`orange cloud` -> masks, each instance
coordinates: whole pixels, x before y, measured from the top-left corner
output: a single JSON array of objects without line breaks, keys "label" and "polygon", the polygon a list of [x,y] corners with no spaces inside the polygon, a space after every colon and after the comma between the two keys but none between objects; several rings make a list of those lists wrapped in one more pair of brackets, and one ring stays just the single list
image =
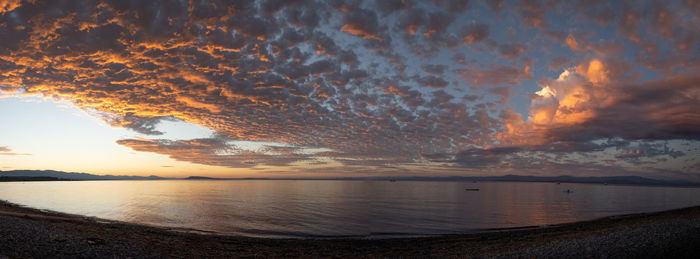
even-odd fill
[{"label": "orange cloud", "polygon": [[[530,57],[546,48],[546,38],[534,37],[538,43],[516,40],[521,33],[505,34],[510,42],[497,42],[489,37],[491,26],[475,21],[465,26],[455,13],[440,6],[428,10],[409,5],[380,13],[397,18],[379,20],[375,9],[347,4],[331,6],[322,2],[302,1],[279,10],[262,8],[256,4],[173,1],[130,6],[107,2],[91,5],[52,5],[52,1],[35,1],[30,5],[40,11],[15,15],[18,1],[1,1],[0,24],[0,91],[7,93],[36,95],[72,101],[75,105],[117,127],[125,127],[144,134],[161,134],[156,125],[163,120],[180,120],[208,127],[223,139],[283,143],[293,146],[333,149],[324,158],[349,164],[372,160],[375,165],[419,161],[422,153],[452,153],[475,147],[542,145],[573,136],[587,140],[600,135],[638,137],[600,128],[611,118],[626,118],[618,110],[640,115],[627,115],[654,126],[644,134],[655,138],[696,137],[693,101],[697,101],[697,87],[649,91],[664,95],[666,102],[646,100],[621,82],[634,77],[625,63],[606,56],[618,45],[612,41],[591,41],[581,34],[557,37],[576,52],[574,57],[556,64],[566,64],[593,50],[597,59],[586,59],[555,78],[540,80],[540,89],[532,94],[527,116],[507,108],[511,98],[522,93],[522,83],[541,71]],[[240,154],[230,154],[231,148],[208,140],[170,142],[162,140],[128,139],[119,143],[135,150],[165,154],[179,160],[226,166],[248,166]],[[312,159],[278,147],[275,152],[249,154],[245,156],[283,165]],[[517,7],[522,21],[546,28],[545,5],[534,2]],[[668,60],[689,74],[697,70],[691,56]],[[663,50],[648,40],[654,55],[636,57],[654,64]],[[667,30],[671,20],[665,13],[658,13],[659,29]],[[692,47],[693,36],[678,42]],[[61,13],[48,11],[61,6]],[[421,33],[430,37],[412,37]],[[452,52],[454,60],[445,57]]]},{"label": "orange cloud", "polygon": [[371,39],[380,40],[382,39],[377,35],[373,34],[354,24],[346,24],[341,27],[340,31],[341,31],[357,36],[367,39]]},{"label": "orange cloud", "polygon": [[609,71],[606,67],[599,59],[593,59],[587,63],[582,64],[576,67],[576,71],[580,74],[585,76],[588,81],[596,85],[608,83],[609,79],[608,77]]},{"label": "orange cloud", "polygon": [[0,0],[0,14],[12,11],[20,6],[21,6],[21,0]]},{"label": "orange cloud", "polygon": [[592,51],[599,55],[605,56],[620,52],[624,50],[624,44],[618,41],[605,39],[601,39],[596,41],[591,41],[583,37],[574,35],[575,34],[569,34],[564,40],[564,42],[571,50],[576,51]]},{"label": "orange cloud", "polygon": [[12,153],[12,150],[8,147],[4,146],[0,146],[0,156],[20,156],[31,155],[33,154],[23,153]]},{"label": "orange cloud", "polygon": [[217,105],[210,104],[202,102],[196,101],[194,98],[186,96],[178,96],[177,95],[176,100],[185,104],[190,107],[205,109],[213,113],[220,113],[221,111],[218,107]]},{"label": "orange cloud", "polygon": [[570,34],[566,37],[565,42],[569,47],[570,49],[575,51],[579,50],[579,45],[575,38],[572,34]]},{"label": "orange cloud", "polygon": [[[520,115],[508,110],[500,115],[504,128],[497,137],[502,144],[513,145],[542,145],[567,139],[584,138],[590,140],[604,136],[616,136],[633,139],[652,137],[649,132],[658,132],[655,138],[668,138],[673,134],[687,131],[695,128],[700,129],[696,124],[697,120],[692,109],[700,108],[696,102],[700,99],[696,85],[697,77],[686,77],[652,81],[637,85],[630,85],[625,82],[613,81],[610,77],[610,68],[601,60],[593,59],[561,73],[558,78],[542,81],[540,90],[533,95],[528,118],[524,122]],[[633,129],[627,126],[641,124]]]},{"label": "orange cloud", "polygon": [[590,119],[594,116],[593,110],[599,108],[603,105],[609,105],[614,96],[610,94],[617,90],[610,88],[609,71],[602,61],[597,59],[593,59],[578,66],[573,70],[566,70],[555,80],[550,80],[545,82],[541,90],[537,92],[531,106],[529,121],[537,125],[569,125],[582,123]]}]

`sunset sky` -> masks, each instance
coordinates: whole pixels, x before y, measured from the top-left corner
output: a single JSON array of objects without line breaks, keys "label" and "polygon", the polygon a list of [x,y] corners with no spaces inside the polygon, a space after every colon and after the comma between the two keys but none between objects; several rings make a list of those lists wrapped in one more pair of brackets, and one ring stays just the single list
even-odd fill
[{"label": "sunset sky", "polygon": [[415,1],[409,0],[345,1],[213,1],[71,0],[37,1],[0,0],[0,170],[48,169],[99,174],[236,177],[469,176],[516,174],[596,176],[635,175],[644,177],[700,180],[700,0],[666,1]]}]

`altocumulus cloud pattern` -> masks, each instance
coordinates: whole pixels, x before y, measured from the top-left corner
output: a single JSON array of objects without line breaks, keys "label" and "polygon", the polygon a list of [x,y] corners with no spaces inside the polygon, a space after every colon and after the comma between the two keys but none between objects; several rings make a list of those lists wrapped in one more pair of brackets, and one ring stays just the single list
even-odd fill
[{"label": "altocumulus cloud pattern", "polygon": [[[0,86],[1,96],[37,95],[66,100],[115,127],[126,127],[153,137],[121,139],[117,143],[137,151],[164,154],[181,161],[237,168],[282,166],[290,170],[310,170],[364,173],[402,172],[462,172],[481,173],[526,172],[530,174],[583,174],[587,175],[628,174],[692,178],[700,178],[700,113],[700,1],[678,1],[438,1],[385,0],[377,1],[216,1],[67,0],[45,1],[1,0],[0,5]],[[198,124],[217,132],[211,138],[180,140],[159,139],[158,123],[166,119]],[[263,147],[256,150],[240,148],[235,141],[253,141]]]}]

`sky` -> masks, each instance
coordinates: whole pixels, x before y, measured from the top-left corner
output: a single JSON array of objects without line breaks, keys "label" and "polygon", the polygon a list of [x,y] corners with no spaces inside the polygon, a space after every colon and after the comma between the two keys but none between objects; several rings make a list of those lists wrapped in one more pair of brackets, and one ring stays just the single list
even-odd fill
[{"label": "sky", "polygon": [[64,0],[50,1],[0,0],[0,170],[48,169],[99,174],[236,177],[475,176],[515,174],[545,176],[565,175],[584,176],[634,175],[653,178],[700,180],[700,2],[692,0],[666,1],[537,0],[529,1],[424,1],[410,0],[320,1],[304,0],[216,1]]}]

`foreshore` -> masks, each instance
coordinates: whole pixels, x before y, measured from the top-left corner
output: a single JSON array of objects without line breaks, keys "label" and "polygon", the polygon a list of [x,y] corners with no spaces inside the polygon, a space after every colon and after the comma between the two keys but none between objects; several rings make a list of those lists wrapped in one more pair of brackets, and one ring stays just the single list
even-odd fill
[{"label": "foreshore", "polygon": [[431,237],[384,239],[273,239],[226,236],[178,231],[171,229],[110,221],[27,208],[0,201],[0,258],[165,258],[242,257],[441,257],[479,258],[484,257],[530,257],[545,258],[549,257],[642,258],[700,258],[700,207],[696,207],[660,212],[609,217],[590,221],[540,227],[533,227],[468,234]]}]

